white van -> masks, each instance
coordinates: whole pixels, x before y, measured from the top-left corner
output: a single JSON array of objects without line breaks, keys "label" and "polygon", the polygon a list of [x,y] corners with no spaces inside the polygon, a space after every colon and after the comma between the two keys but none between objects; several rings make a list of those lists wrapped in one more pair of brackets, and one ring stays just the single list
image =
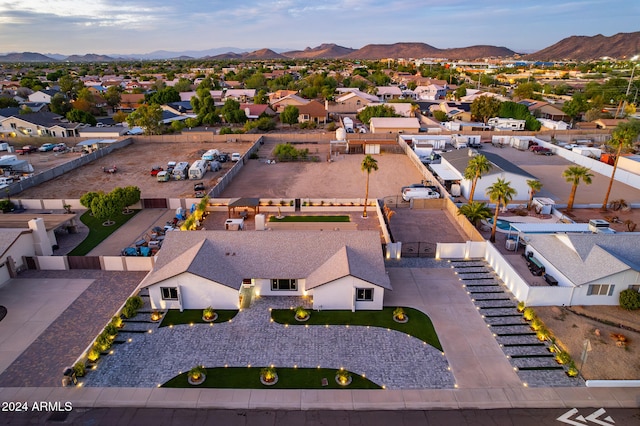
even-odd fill
[{"label": "white van", "polygon": [[414,188],[410,187],[406,188],[402,191],[402,196],[403,200],[408,201],[415,198],[426,199],[435,199],[440,198],[440,194],[432,189],[430,188]]},{"label": "white van", "polygon": [[231,161],[233,162],[237,162],[238,161],[241,159],[241,154],[236,152],[237,153],[232,153],[231,157]]},{"label": "white van", "polygon": [[207,171],[207,160],[196,160],[191,166],[188,171],[188,175],[189,179],[198,180],[202,179]]}]

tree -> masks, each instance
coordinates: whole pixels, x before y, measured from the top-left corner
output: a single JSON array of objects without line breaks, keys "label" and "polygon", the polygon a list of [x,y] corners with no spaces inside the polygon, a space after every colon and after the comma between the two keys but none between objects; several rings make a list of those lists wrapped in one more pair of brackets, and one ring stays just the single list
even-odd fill
[{"label": "tree", "polygon": [[292,105],[287,105],[281,113],[280,118],[281,122],[287,124],[292,125],[298,123],[299,112],[298,108]]},{"label": "tree", "polygon": [[492,212],[488,207],[486,203],[476,202],[471,202],[471,203],[462,205],[457,212],[458,215],[463,215],[477,228],[481,220],[486,219],[492,216]]},{"label": "tree", "polygon": [[11,107],[18,107],[19,105],[18,101],[12,98],[6,97],[0,97],[0,109]]},{"label": "tree", "polygon": [[475,119],[483,121],[486,124],[490,118],[497,116],[502,102],[498,99],[494,97],[490,96],[480,96],[473,101],[471,105],[471,113],[475,118]]},{"label": "tree", "polygon": [[566,181],[572,184],[572,186],[568,202],[567,208],[567,212],[571,212],[574,203],[576,191],[578,186],[581,180],[588,185],[592,183],[592,179],[593,175],[587,167],[579,166],[569,166],[562,174]]},{"label": "tree", "polygon": [[[196,92],[196,96],[191,98],[191,103],[196,114],[198,122],[210,125],[221,122],[220,115],[215,105],[215,103],[210,93],[210,89],[203,87],[199,87]],[[197,125],[191,125],[187,122],[187,127],[196,127]]]},{"label": "tree", "polygon": [[618,161],[623,150],[629,149],[633,147],[634,142],[637,138],[640,131],[640,121],[634,120],[632,121],[618,124],[612,133],[612,138],[608,144],[616,150],[615,160],[607,191],[602,206],[602,210],[606,210],[615,175],[617,169]]},{"label": "tree", "polygon": [[572,124],[574,124],[577,119],[582,113],[587,111],[589,107],[585,95],[582,93],[575,93],[571,100],[565,103],[562,108],[562,111],[572,118]]},{"label": "tree", "polygon": [[247,121],[246,115],[244,111],[240,109],[240,103],[233,99],[227,99],[224,105],[221,110],[221,114],[224,118],[227,123],[243,123]]},{"label": "tree", "polygon": [[464,171],[464,178],[472,181],[472,184],[469,197],[469,203],[473,203],[473,199],[477,182],[477,180],[481,178],[482,175],[487,173],[493,166],[491,162],[483,155],[477,155],[469,160],[468,164]]},{"label": "tree", "polygon": [[489,197],[491,202],[496,204],[491,232],[490,241],[495,244],[495,236],[499,212],[502,204],[506,207],[517,193],[515,189],[511,187],[510,182],[506,182],[504,178],[498,178],[495,183],[486,189],[486,193]]},{"label": "tree", "polygon": [[115,123],[121,123],[126,122],[127,116],[127,114],[126,113],[122,111],[117,111],[119,112],[114,113],[112,117]]},{"label": "tree", "polygon": [[372,171],[377,171],[379,167],[377,161],[370,155],[366,155],[361,164],[361,170],[367,172],[365,198],[363,214],[362,216],[365,218],[367,217],[367,209],[369,190],[369,178]]},{"label": "tree", "polygon": [[450,121],[450,119],[448,115],[443,111],[439,110],[437,110],[433,112],[433,116],[436,121],[441,122],[445,122]]},{"label": "tree", "polygon": [[192,90],[192,84],[191,80],[188,79],[183,77],[184,78],[180,78],[178,82],[173,86],[176,91],[179,92],[188,92]]},{"label": "tree", "polygon": [[530,210],[532,205],[532,201],[536,193],[540,191],[543,185],[540,181],[533,179],[531,179],[526,181],[526,182],[529,187],[530,197],[527,205],[527,209]]},{"label": "tree", "polygon": [[115,222],[111,219],[114,217],[123,209],[117,196],[112,193],[107,194],[102,194],[94,198],[91,203],[91,210],[94,216],[99,220],[104,221],[103,226],[112,226]]},{"label": "tree", "polygon": [[113,112],[115,112],[115,109],[119,104],[120,106],[122,89],[119,85],[114,85],[109,87],[108,87],[104,95],[105,100],[110,107],[111,107]]},{"label": "tree", "polygon": [[259,90],[255,95],[253,100],[254,104],[266,104],[268,103],[268,99],[267,92],[264,90]]},{"label": "tree", "polygon": [[160,134],[161,132],[162,109],[158,104],[154,104],[152,105],[143,105],[133,112],[127,117],[127,122],[130,127],[139,126],[143,128],[146,135]]},{"label": "tree", "polygon": [[124,209],[124,213],[128,213],[131,211],[128,207],[136,203],[140,200],[140,189],[136,186],[129,186],[122,188],[123,187],[118,187],[113,190],[108,194],[114,198],[114,200],[118,202],[121,209]]},{"label": "tree", "polygon": [[65,115],[72,109],[72,105],[68,100],[65,95],[59,92],[54,95],[51,99],[49,107],[51,111],[57,114],[61,115]]},{"label": "tree", "polygon": [[90,212],[92,215],[91,207],[92,201],[96,198],[104,194],[102,191],[98,191],[100,192],[88,192],[81,196],[80,200],[79,200],[81,205],[87,208]]},{"label": "tree", "polygon": [[94,126],[97,124],[97,121],[93,115],[88,112],[83,111],[73,108],[67,113],[65,117],[71,122],[84,123]]},{"label": "tree", "polygon": [[366,124],[370,124],[370,119],[374,117],[400,117],[396,113],[394,108],[390,106],[384,105],[377,105],[375,106],[368,106],[358,113],[357,118]]},{"label": "tree", "polygon": [[157,91],[154,93],[145,95],[145,101],[150,104],[154,104],[163,105],[174,102],[178,102],[181,100],[180,95],[176,89],[172,87],[167,87]]},{"label": "tree", "polygon": [[531,82],[520,83],[514,90],[513,93],[513,97],[517,99],[534,99],[541,97],[535,94],[536,91],[541,91],[542,87],[539,83]]}]

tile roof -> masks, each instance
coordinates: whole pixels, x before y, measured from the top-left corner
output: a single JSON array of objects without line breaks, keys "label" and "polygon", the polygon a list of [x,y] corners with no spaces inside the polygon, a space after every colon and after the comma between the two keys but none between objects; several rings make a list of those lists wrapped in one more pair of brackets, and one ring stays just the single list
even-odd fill
[{"label": "tile roof", "polygon": [[153,271],[144,279],[142,286],[152,285],[185,272],[193,274],[239,290],[244,278],[309,278],[311,286],[316,287],[346,275],[352,275],[390,290],[391,285],[385,270],[378,232],[374,231],[222,231],[204,231],[182,232],[167,232]]}]

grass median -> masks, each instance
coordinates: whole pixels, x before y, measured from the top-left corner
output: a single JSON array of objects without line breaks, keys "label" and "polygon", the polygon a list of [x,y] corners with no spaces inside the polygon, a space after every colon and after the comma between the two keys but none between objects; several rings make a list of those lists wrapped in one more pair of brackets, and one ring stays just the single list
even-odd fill
[{"label": "grass median", "polygon": [[89,229],[89,234],[83,241],[70,252],[67,254],[70,256],[85,256],[102,242],[133,217],[141,210],[133,210],[133,212],[129,214],[124,214],[120,213],[111,219],[116,223],[110,226],[102,226],[103,220],[99,220],[93,216],[88,211],[81,215],[80,219]]}]

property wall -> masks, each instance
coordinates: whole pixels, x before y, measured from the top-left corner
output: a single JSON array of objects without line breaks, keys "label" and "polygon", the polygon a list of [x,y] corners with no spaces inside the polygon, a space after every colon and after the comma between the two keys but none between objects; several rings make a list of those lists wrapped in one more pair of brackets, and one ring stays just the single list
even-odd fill
[{"label": "property wall", "polygon": [[38,266],[40,270],[68,270],[68,265],[66,261],[66,256],[38,256],[37,258]]},{"label": "property wall", "polygon": [[[462,215],[458,215],[458,206],[449,199],[447,198],[445,201],[445,206],[450,216],[457,224],[463,231],[471,241],[480,242],[484,242],[485,240],[478,230],[466,217]],[[483,257],[484,255],[480,256]]]},{"label": "property wall", "polygon": [[160,287],[179,287],[182,298],[182,304],[184,309],[203,309],[210,306],[216,309],[238,309],[239,299],[239,291],[189,273],[183,273],[175,277],[170,278],[160,283],[149,286],[150,303],[153,309],[180,309],[179,301],[170,301],[162,300]]},{"label": "property wall", "polygon": [[[150,271],[153,267],[156,260],[152,257],[134,257],[112,256],[100,256],[101,269],[105,271]],[[40,270],[68,270],[69,268],[66,256],[37,256],[37,265]],[[24,256],[35,256],[33,254]]]},{"label": "property wall", "polygon": [[484,241],[480,242],[468,241],[464,243],[437,243],[436,250],[436,259],[476,259],[485,257],[487,243]]},{"label": "property wall", "polygon": [[16,269],[19,269],[26,266],[23,259],[23,256],[30,257],[35,256],[35,247],[32,234],[29,232],[20,235],[17,239],[5,253],[1,260],[4,264],[8,256],[11,256],[15,263]]},{"label": "property wall", "polygon": [[485,259],[504,283],[519,301],[524,301],[528,304],[528,300],[530,288],[527,283],[508,262],[500,253],[496,247],[492,244],[486,244],[486,248]]},{"label": "property wall", "polygon": [[[326,284],[322,285],[311,290],[313,298],[313,309],[324,310],[381,310],[383,306],[384,294],[384,289],[351,276],[347,276]],[[374,289],[373,294],[375,300],[368,302],[360,301],[356,302],[355,288],[370,288]]]},{"label": "property wall", "polygon": [[448,198],[450,195],[446,189],[440,183],[435,177],[420,160],[418,156],[408,145],[402,137],[398,137],[398,143],[408,157],[417,169],[422,175],[426,181],[428,181],[437,186],[438,190],[442,197]]}]

